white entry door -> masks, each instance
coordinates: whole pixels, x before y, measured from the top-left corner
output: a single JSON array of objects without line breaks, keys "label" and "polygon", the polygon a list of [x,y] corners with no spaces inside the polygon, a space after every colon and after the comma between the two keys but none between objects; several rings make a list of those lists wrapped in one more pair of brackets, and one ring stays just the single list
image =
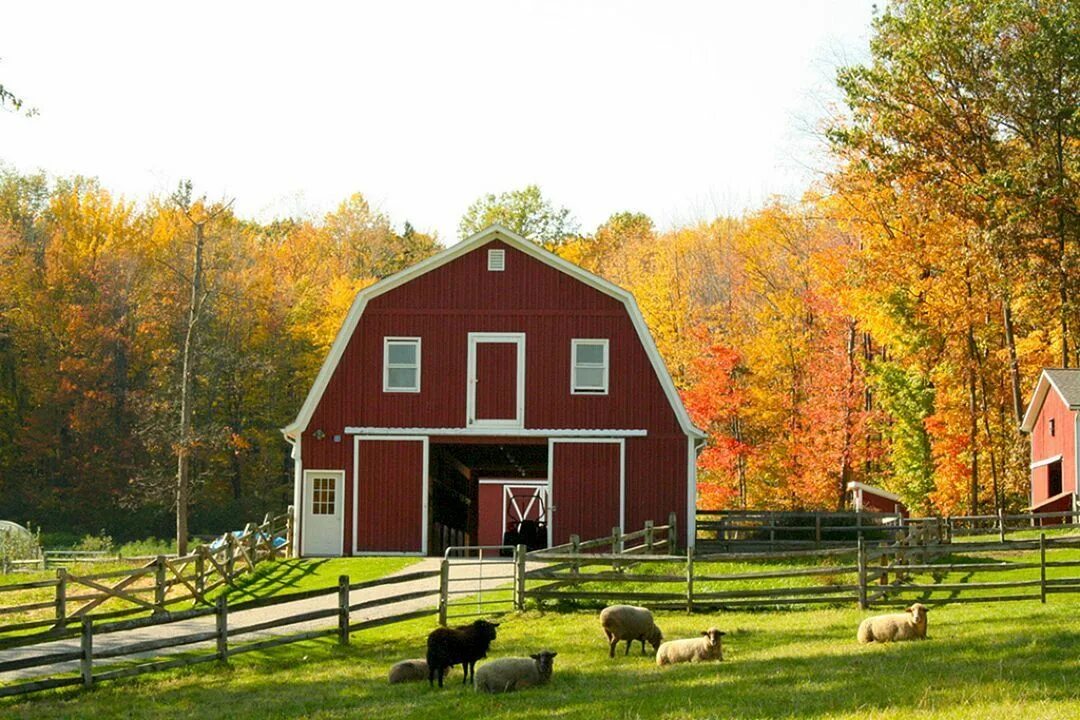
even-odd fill
[{"label": "white entry door", "polygon": [[343,552],[343,514],[344,471],[327,471],[305,470],[304,475],[303,500],[303,517],[301,531],[303,556],[340,556]]}]

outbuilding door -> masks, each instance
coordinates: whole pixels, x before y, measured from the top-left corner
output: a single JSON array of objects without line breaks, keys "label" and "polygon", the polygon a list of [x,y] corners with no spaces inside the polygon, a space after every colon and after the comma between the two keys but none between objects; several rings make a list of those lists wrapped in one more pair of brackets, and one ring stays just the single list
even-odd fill
[{"label": "outbuilding door", "polygon": [[549,495],[549,532],[552,546],[569,542],[571,534],[576,534],[583,541],[610,535],[613,527],[623,528],[625,475],[624,468],[624,442],[620,439],[551,439],[549,443],[550,490]]},{"label": "outbuilding door", "polygon": [[525,336],[521,333],[469,333],[469,342],[467,392],[467,427],[523,427],[525,396]]},{"label": "outbuilding door", "polygon": [[354,443],[354,489],[355,505],[353,535],[354,551],[360,554],[427,553],[428,455],[428,438],[420,436],[356,436]]},{"label": "outbuilding door", "polygon": [[306,470],[304,474],[303,495],[303,515],[301,523],[302,549],[300,553],[304,556],[339,556],[343,554],[344,484],[345,473],[341,471]]}]

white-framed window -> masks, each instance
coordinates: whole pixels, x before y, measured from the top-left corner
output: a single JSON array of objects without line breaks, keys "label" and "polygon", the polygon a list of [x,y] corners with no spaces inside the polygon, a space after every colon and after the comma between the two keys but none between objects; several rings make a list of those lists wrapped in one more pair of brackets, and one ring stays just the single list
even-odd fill
[{"label": "white-framed window", "polygon": [[384,359],[383,388],[384,392],[409,392],[416,393],[420,391],[421,341],[419,337],[385,337],[384,342]]},{"label": "white-framed window", "polygon": [[571,394],[589,394],[602,395],[607,394],[609,381],[609,341],[605,339],[573,339],[571,343],[571,363],[572,367]]},{"label": "white-framed window", "polygon": [[330,477],[315,477],[312,482],[311,515],[331,515],[335,514],[336,497],[336,478]]}]

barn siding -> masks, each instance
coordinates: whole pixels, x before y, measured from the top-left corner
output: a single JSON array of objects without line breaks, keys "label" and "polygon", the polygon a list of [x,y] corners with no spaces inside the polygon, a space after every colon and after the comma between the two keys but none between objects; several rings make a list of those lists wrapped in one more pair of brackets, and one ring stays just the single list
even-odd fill
[{"label": "barn siding", "polygon": [[358,491],[354,514],[357,524],[357,548],[359,552],[418,552],[427,548],[422,548],[424,488],[424,472],[426,444],[416,440],[359,440],[357,465]]},{"label": "barn siding", "polygon": [[620,444],[616,442],[554,442],[551,472],[553,517],[552,545],[568,543],[570,534],[578,534],[583,541],[610,535],[612,528],[620,525],[620,481],[621,475]]},{"label": "barn siding", "polygon": [[[1031,433],[1031,461],[1034,463],[1060,454],[1062,458],[1062,492],[1076,492],[1075,425],[1075,412],[1070,410],[1055,389],[1051,388],[1047,393],[1045,400]],[[1047,469],[1043,466],[1031,470],[1033,506],[1049,499]],[[1053,417],[1057,430],[1052,438],[1049,432],[1049,421]]]}]

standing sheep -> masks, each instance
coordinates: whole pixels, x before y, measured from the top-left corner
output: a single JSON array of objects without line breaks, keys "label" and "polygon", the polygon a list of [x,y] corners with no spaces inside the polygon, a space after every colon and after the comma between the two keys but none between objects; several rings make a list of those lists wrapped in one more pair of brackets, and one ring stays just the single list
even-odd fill
[{"label": "standing sheep", "polygon": [[496,629],[499,624],[480,619],[469,625],[455,628],[440,627],[430,633],[427,640],[427,660],[429,685],[433,685],[437,674],[439,688],[443,687],[444,671],[452,665],[461,664],[464,672],[463,684],[468,681],[470,674],[474,674],[476,660],[485,658],[491,643],[496,637]]},{"label": "standing sheep", "polygon": [[713,627],[701,633],[703,637],[667,641],[661,644],[657,652],[656,661],[658,666],[689,662],[701,662],[714,660],[723,661],[722,638],[726,633]]},{"label": "standing sheep", "polygon": [[859,643],[879,642],[883,643],[926,638],[928,609],[920,603],[915,603],[909,607],[902,613],[891,614],[876,616],[864,619],[858,629],[857,636]]},{"label": "standing sheep", "polygon": [[495,693],[508,692],[546,683],[550,679],[553,669],[553,660],[557,652],[543,651],[528,658],[515,657],[495,659],[482,665],[474,674],[475,692]]},{"label": "standing sheep", "polygon": [[631,644],[636,640],[641,641],[643,656],[645,652],[645,641],[649,642],[656,651],[659,647],[663,638],[661,630],[655,625],[651,612],[647,608],[632,606],[616,605],[608,607],[601,611],[600,618],[604,632],[609,644],[609,657],[614,658],[616,645],[622,640],[626,641],[626,655],[628,655]]},{"label": "standing sheep", "polygon": [[[422,658],[416,658],[412,659],[404,660],[393,665],[389,672],[388,680],[390,684],[421,681],[428,678],[429,674],[429,669],[426,660]],[[452,666],[447,668],[445,672],[448,672],[453,669]]]}]

